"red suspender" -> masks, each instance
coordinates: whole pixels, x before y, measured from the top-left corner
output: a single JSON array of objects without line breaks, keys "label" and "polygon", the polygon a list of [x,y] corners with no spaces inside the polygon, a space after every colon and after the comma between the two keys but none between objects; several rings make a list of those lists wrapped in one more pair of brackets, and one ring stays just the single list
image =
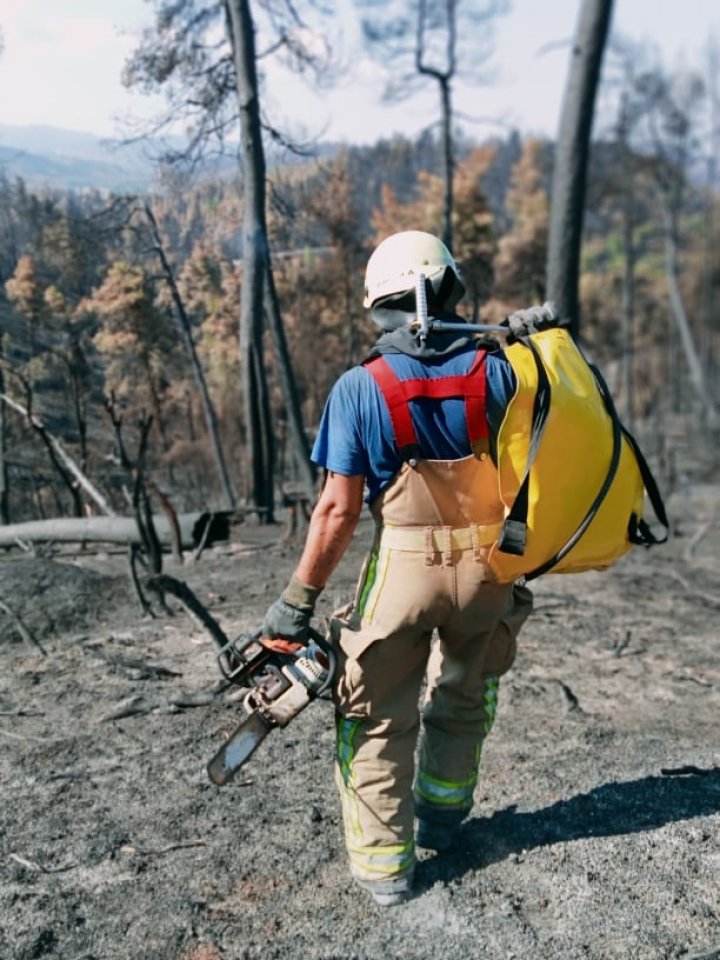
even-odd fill
[{"label": "red suspender", "polygon": [[438,378],[417,378],[402,380],[398,378],[383,356],[377,356],[366,363],[365,367],[373,377],[388,407],[396,443],[401,455],[404,449],[417,447],[417,439],[408,401],[420,398],[446,399],[454,397],[465,398],[465,405],[468,435],[471,445],[480,440],[488,439],[489,431],[485,410],[486,390],[486,352],[480,349],[471,367],[465,374]]}]

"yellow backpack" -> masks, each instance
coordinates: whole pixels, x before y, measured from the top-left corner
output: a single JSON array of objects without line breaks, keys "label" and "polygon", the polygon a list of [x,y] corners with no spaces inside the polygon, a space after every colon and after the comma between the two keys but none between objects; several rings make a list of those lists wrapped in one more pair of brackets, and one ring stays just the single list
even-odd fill
[{"label": "yellow backpack", "polygon": [[[523,576],[528,581],[546,572],[565,573],[607,568],[634,544],[649,545],[666,541],[669,526],[657,485],[636,442],[619,421],[609,391],[599,371],[587,361],[565,328],[550,328],[517,340],[504,350],[514,372],[517,386],[497,436],[497,456],[501,499],[509,511],[501,537],[492,549],[489,562],[499,579],[507,581]],[[643,518],[645,490],[659,522],[665,527],[665,536],[657,538]]]}]

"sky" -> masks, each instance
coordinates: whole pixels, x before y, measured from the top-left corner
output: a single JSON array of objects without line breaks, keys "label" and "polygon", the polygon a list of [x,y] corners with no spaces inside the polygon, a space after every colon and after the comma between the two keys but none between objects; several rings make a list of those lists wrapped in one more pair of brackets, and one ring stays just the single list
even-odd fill
[{"label": "sky", "polygon": [[[111,137],[127,132],[121,118],[150,116],[157,105],[142,95],[124,90],[120,78],[123,63],[137,42],[140,29],[152,23],[151,7],[142,0],[1,0],[0,23],[4,46],[0,59],[0,125],[49,125]],[[514,126],[525,133],[553,136],[556,131],[569,56],[567,43],[573,33],[581,0],[510,0],[511,10],[497,21],[490,83],[470,90],[457,89],[455,107],[464,114],[482,119],[466,126],[478,140]],[[437,100],[431,87],[424,97],[390,108],[379,103],[382,86],[381,67],[358,54],[352,59],[353,71],[333,90],[320,93],[280,74],[269,77],[268,92],[278,121],[291,118],[309,134],[317,133],[327,140],[368,143],[398,131],[413,137],[437,117]],[[720,2],[716,0],[615,0],[612,29],[625,37],[655,45],[667,66],[701,64],[704,50],[711,35],[720,43]],[[358,30],[350,15],[351,0],[336,0],[334,6],[344,17],[344,46],[350,51]]]}]

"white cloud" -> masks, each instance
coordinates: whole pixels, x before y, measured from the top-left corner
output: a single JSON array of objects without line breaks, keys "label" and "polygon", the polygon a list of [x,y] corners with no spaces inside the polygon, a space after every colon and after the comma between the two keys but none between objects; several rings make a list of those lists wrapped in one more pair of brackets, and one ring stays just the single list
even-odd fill
[{"label": "white cloud", "polygon": [[5,49],[0,61],[0,122],[11,124],[30,124],[43,123],[110,135],[117,133],[113,116],[138,100],[121,87],[121,73],[124,62],[136,41],[130,32],[122,33],[116,23],[109,4],[105,5],[109,15],[83,14],[54,3],[51,9],[43,2],[32,5],[23,0],[3,0],[0,22],[5,36]]}]

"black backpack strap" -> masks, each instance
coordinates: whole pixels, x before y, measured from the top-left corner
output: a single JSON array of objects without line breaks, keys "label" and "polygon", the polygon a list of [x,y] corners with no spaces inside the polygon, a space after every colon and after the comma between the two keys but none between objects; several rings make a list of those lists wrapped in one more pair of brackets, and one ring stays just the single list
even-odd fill
[{"label": "black backpack strap", "polygon": [[622,431],[634,454],[639,467],[644,486],[657,520],[665,529],[664,535],[660,537],[655,536],[650,527],[644,519],[639,519],[633,514],[630,521],[628,532],[630,541],[635,544],[649,546],[666,542],[669,535],[669,523],[664,504],[654,477],[635,439],[629,431],[622,426]]},{"label": "black backpack strap", "polygon": [[621,454],[621,443],[623,430],[607,385],[599,371],[594,365],[588,364],[594,376],[607,411],[611,420],[613,439],[613,445],[610,463],[603,483],[580,524],[572,535],[566,542],[552,557],[530,572],[525,575],[525,580],[530,581],[549,571],[569,553],[582,537],[594,519],[611,486],[617,472]]},{"label": "black backpack strap", "polygon": [[649,546],[666,542],[669,535],[669,524],[664,504],[656,481],[644,456],[636,440],[620,421],[613,404],[608,387],[599,371],[594,365],[589,363],[589,367],[592,371],[609,412],[618,425],[621,431],[631,448],[636,460],[643,484],[658,522],[666,529],[663,536],[657,538],[646,521],[632,514],[628,526],[628,538],[632,544]]},{"label": "black backpack strap", "polygon": [[530,442],[525,472],[524,476],[510,512],[503,525],[502,531],[498,539],[498,550],[511,555],[523,556],[526,545],[530,471],[535,459],[546,424],[551,402],[551,388],[549,379],[540,355],[529,337],[525,336],[516,338],[531,351],[537,369],[538,385],[534,401],[532,419]]},{"label": "black backpack strap", "polygon": [[578,542],[594,519],[615,477],[620,460],[622,436],[626,438],[636,458],[643,482],[657,519],[665,528],[665,536],[657,539],[645,521],[632,514],[628,526],[628,538],[631,543],[648,546],[666,541],[668,537],[669,527],[664,505],[655,480],[643,455],[636,441],[621,423],[608,387],[598,368],[593,363],[588,363],[612,423],[613,437],[613,447],[610,465],[603,484],[580,525],[562,548],[552,557],[534,570],[525,575],[525,580],[529,581],[545,573],[562,560]]}]

